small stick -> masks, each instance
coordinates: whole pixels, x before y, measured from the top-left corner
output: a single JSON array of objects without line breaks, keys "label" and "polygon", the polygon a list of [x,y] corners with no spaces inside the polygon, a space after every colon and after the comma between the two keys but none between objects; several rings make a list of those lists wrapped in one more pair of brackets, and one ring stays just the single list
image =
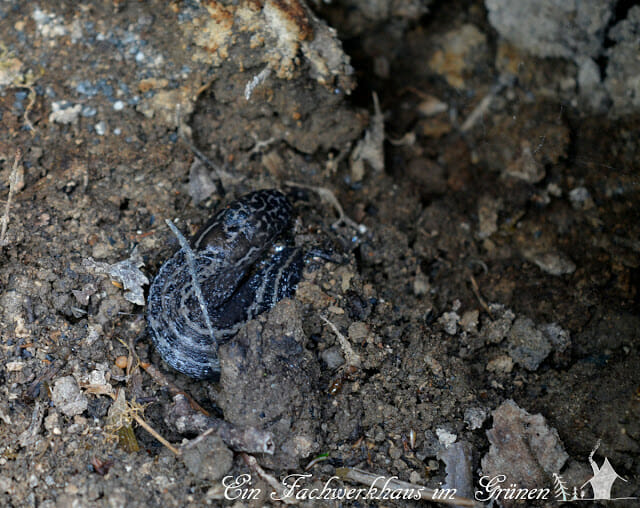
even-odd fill
[{"label": "small stick", "polygon": [[337,170],[339,165],[344,158],[351,152],[352,142],[348,142],[339,152],[335,158],[328,158],[328,159],[325,165],[325,174],[329,175],[333,175]]},{"label": "small stick", "polygon": [[341,347],[345,355],[346,363],[350,366],[354,366],[359,368],[361,365],[361,360],[358,354],[354,351],[349,342],[346,338],[337,328],[333,323],[323,316],[321,314],[320,317],[324,322],[328,324],[337,337]]},{"label": "small stick", "polygon": [[470,274],[470,280],[474,294],[482,307],[492,320],[494,319],[493,315],[488,305],[480,293],[478,285],[476,280],[474,276]]},{"label": "small stick", "polygon": [[18,166],[19,162],[22,157],[22,150],[17,147],[11,173],[9,179],[9,192],[5,208],[5,212],[3,216],[0,220],[2,224],[0,231],[0,247],[7,245],[6,237],[6,233],[9,221],[9,216],[11,203],[17,182]]},{"label": "small stick", "polygon": [[460,128],[461,133],[465,133],[471,129],[489,109],[496,95],[502,91],[509,84],[505,79],[494,86],[489,92],[480,102],[468,116]]},{"label": "small stick", "polygon": [[272,144],[280,140],[280,137],[271,137],[265,140],[259,140],[252,132],[252,137],[254,137],[255,143],[252,149],[250,150],[249,155],[259,152],[268,147]]},{"label": "small stick", "polygon": [[483,505],[472,499],[453,495],[440,498],[439,496],[442,492],[446,492],[399,480],[395,477],[387,477],[368,472],[357,468],[337,468],[336,475],[344,480],[349,480],[363,484],[372,487],[385,488],[391,490],[405,490],[410,491],[420,496],[420,499],[439,503],[446,504],[468,508],[476,508]]},{"label": "small stick", "polygon": [[35,129],[29,118],[29,114],[35,104],[36,98],[36,93],[34,88],[32,83],[32,85],[22,85],[17,88],[26,88],[29,92],[28,97],[29,101],[23,115],[23,118],[26,124],[29,128],[32,136],[35,136]]},{"label": "small stick", "polygon": [[[195,255],[188,242],[176,226],[168,219],[165,221],[178,240],[182,249],[185,254],[196,295],[200,308],[205,320],[212,342],[212,347],[217,351],[218,346],[213,327],[208,312],[197,275]],[[216,371],[216,366],[214,365],[212,359],[212,369]]]},{"label": "small stick", "polygon": [[191,407],[183,394],[177,394],[173,396],[174,403],[165,418],[167,424],[181,434],[200,434],[195,439],[200,440],[212,433],[217,433],[227,446],[236,452],[264,453],[272,455],[275,451],[275,445],[271,433],[252,427],[244,427],[235,425],[218,418],[203,415],[197,412]]},{"label": "small stick", "polygon": [[241,453],[242,457],[249,469],[271,486],[274,491],[271,496],[272,500],[281,501],[287,504],[297,504],[297,499],[288,496],[285,496],[282,488],[282,484],[275,478],[264,471],[253,456],[249,455],[246,453]]},{"label": "small stick", "polygon": [[[176,107],[176,112],[175,121],[181,138],[189,147],[194,154],[208,167],[213,170],[216,176],[214,180],[218,194],[222,197],[224,197],[226,193],[220,177],[220,168],[201,152],[195,145],[191,139],[189,139],[184,131],[181,127],[180,116],[180,103]],[[212,84],[210,82],[199,89],[198,95]]]},{"label": "small stick", "polygon": [[292,181],[286,181],[285,184],[291,186],[305,188],[313,191],[317,193],[323,201],[327,202],[334,207],[338,214],[338,220],[333,223],[331,227],[333,228],[337,227],[340,223],[344,223],[361,233],[366,232],[366,226],[358,224],[346,215],[340,203],[331,190],[325,187],[322,187],[299,183]]},{"label": "small stick", "polygon": [[228,447],[237,452],[274,454],[275,446],[270,433],[250,427],[238,427],[223,420],[216,418],[207,418],[207,423],[212,426],[192,440],[183,447],[191,447],[210,435],[216,433]]},{"label": "small stick", "polygon": [[271,67],[268,65],[256,75],[246,84],[244,94],[246,101],[249,101],[255,88],[267,80],[271,73]]},{"label": "small stick", "polygon": [[186,397],[190,405],[194,410],[199,412],[208,417],[210,415],[208,411],[203,408],[187,393],[182,390],[166,378],[166,376],[156,367],[150,363],[140,362],[140,366],[149,374],[154,381],[162,387],[167,388],[170,394],[174,397],[179,394]]},{"label": "small stick", "polygon": [[156,439],[176,455],[179,456],[181,455],[181,451],[172,445],[148,424],[146,422],[143,418],[136,414],[131,414],[132,418],[142,427]]}]

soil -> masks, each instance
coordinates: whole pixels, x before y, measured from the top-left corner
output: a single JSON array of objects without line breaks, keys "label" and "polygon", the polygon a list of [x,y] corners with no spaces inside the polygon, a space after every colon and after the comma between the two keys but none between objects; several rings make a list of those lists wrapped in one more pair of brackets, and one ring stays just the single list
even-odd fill
[{"label": "soil", "polygon": [[[640,497],[640,299],[639,114],[615,117],[591,113],[574,100],[563,79],[576,69],[572,62],[527,56],[499,41],[480,2],[442,2],[411,21],[340,26],[340,4],[323,7],[317,14],[337,27],[355,74],[344,67],[331,82],[318,77],[312,61],[297,57],[274,72],[245,99],[246,84],[262,69],[256,39],[244,34],[214,63],[196,59],[197,49],[184,27],[201,8],[190,3],[112,1],[89,4],[4,2],[0,17],[2,39],[0,144],[2,199],[7,199],[16,148],[22,151],[0,263],[0,504],[8,506],[173,506],[228,505],[221,478],[251,473],[241,453],[232,453],[215,437],[218,454],[178,457],[135,422],[115,427],[109,416],[118,389],[157,432],[178,447],[186,439],[164,422],[172,395],[136,364],[136,357],[151,363],[213,415],[244,425],[266,425],[283,454],[255,458],[276,479],[301,472],[315,458],[306,487],[321,486],[341,468],[358,468],[435,488],[450,480],[441,457],[449,436],[470,445],[471,472],[476,486],[490,445],[491,413],[509,399],[532,415],[540,413],[568,456],[562,473],[578,487],[592,476],[588,456],[599,440],[596,463],[606,457],[627,482],[614,487],[617,496]],[[287,240],[311,252],[295,296],[247,325],[223,360],[240,372],[217,383],[191,380],[167,368],[145,335],[145,306],[128,301],[121,283],[105,273],[108,267],[139,254],[148,279],[179,246],[164,221],[171,218],[185,234],[192,234],[222,205],[254,188],[283,188],[294,204],[297,217]],[[373,156],[358,167],[350,153],[364,137],[384,148],[383,161]],[[384,116],[385,140],[376,138],[373,91]],[[345,501],[349,505],[414,506],[416,501]],[[344,209],[345,221],[316,188],[330,189]],[[465,123],[486,97],[491,100],[476,121]],[[263,498],[235,503],[252,507],[276,502]],[[253,473],[253,486],[268,494],[270,487]],[[199,463],[220,460],[214,472]],[[515,68],[515,77],[506,81],[504,68]],[[205,155],[218,172],[201,162],[197,154]],[[211,184],[220,176],[226,195]],[[450,48],[464,45],[462,56]]]}]

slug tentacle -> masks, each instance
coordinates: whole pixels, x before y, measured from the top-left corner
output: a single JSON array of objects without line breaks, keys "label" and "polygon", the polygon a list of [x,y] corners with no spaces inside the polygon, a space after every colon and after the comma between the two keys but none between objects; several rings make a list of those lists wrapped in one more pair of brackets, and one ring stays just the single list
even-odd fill
[{"label": "slug tentacle", "polygon": [[[150,287],[147,316],[150,333],[155,346],[165,361],[175,369],[197,379],[216,377],[220,370],[216,347],[230,338],[249,320],[270,308],[281,299],[292,295],[300,278],[303,262],[302,252],[295,248],[283,248],[269,257],[265,255],[276,239],[290,223],[292,208],[284,195],[276,190],[263,190],[247,194],[217,213],[191,240],[196,285],[189,267],[188,255],[183,247],[161,267]],[[206,310],[206,316],[196,293],[199,285]]]}]

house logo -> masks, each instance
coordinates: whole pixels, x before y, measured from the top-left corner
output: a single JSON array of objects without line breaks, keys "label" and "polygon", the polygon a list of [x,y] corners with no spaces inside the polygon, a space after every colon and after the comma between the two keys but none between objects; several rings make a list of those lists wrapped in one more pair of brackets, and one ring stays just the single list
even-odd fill
[{"label": "house logo", "polygon": [[614,482],[618,479],[620,479],[626,482],[627,481],[616,473],[606,456],[602,465],[600,468],[594,460],[593,457],[600,444],[599,440],[589,456],[589,461],[594,473],[593,477],[583,484],[581,491],[584,489],[587,484],[590,484],[593,491],[593,500],[611,500],[611,490]]},{"label": "house logo", "polygon": [[[584,483],[580,488],[574,487],[571,493],[560,475],[554,473],[554,484],[555,497],[560,501],[566,502],[579,501],[637,499],[633,497],[611,497],[612,488],[617,479],[626,482],[628,481],[617,473],[606,456],[600,467],[593,458],[600,445],[599,439],[589,456],[589,462],[593,471],[593,476]],[[589,484],[593,493],[593,497],[587,497],[588,489],[586,489]]]}]

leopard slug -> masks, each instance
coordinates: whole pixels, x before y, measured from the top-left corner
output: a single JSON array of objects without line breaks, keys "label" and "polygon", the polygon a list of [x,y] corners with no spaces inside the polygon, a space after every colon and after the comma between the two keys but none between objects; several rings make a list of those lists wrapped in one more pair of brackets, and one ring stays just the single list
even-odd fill
[{"label": "leopard slug", "polygon": [[290,223],[292,208],[286,197],[278,190],[260,190],[245,195],[218,212],[190,241],[191,254],[185,251],[186,244],[162,265],[150,287],[148,300],[147,321],[152,341],[162,357],[171,367],[195,379],[214,378],[220,373],[220,366],[217,354],[218,345],[232,338],[244,323],[270,308],[281,299],[292,295],[301,276],[303,257],[301,249],[286,247],[271,248],[278,237]]}]

